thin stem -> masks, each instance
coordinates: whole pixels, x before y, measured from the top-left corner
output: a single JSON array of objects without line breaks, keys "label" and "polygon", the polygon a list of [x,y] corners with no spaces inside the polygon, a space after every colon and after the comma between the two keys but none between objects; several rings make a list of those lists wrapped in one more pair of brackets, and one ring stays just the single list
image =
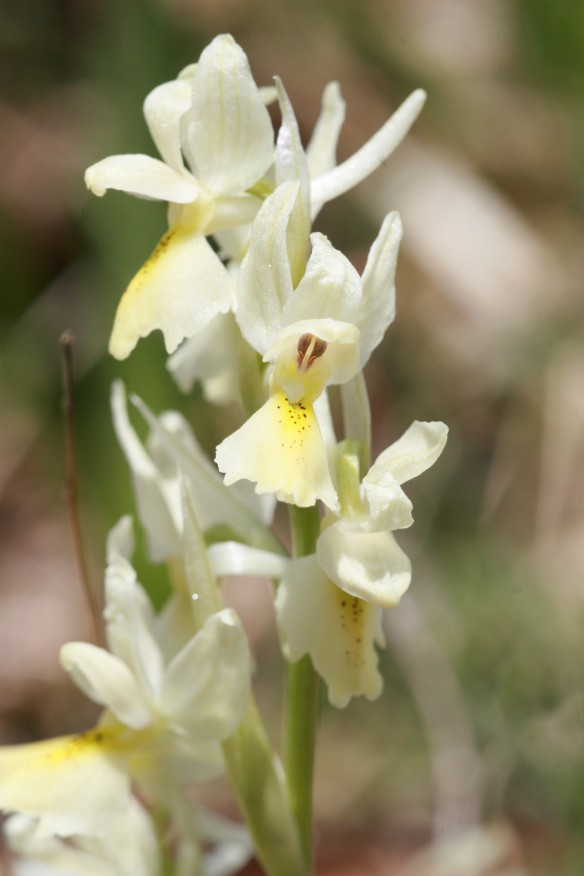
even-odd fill
[{"label": "thin stem", "polygon": [[94,589],[91,582],[82,532],[78,500],[77,479],[77,465],[74,423],[73,390],[73,359],[72,350],[75,338],[73,332],[67,331],[61,335],[60,342],[62,352],[64,385],[64,409],[65,419],[67,472],[64,493],[68,508],[70,526],[82,589],[92,638],[98,644],[103,645],[104,637],[100,606]]},{"label": "thin stem", "polygon": [[[289,664],[285,711],[285,766],[291,805],[298,826],[308,874],[312,873],[313,853],[312,823],[313,819],[313,779],[320,695],[320,680],[313,667],[309,655],[296,662]],[[320,520],[316,507],[305,509],[290,507],[290,515],[294,557],[305,556],[314,552],[320,528]]]}]

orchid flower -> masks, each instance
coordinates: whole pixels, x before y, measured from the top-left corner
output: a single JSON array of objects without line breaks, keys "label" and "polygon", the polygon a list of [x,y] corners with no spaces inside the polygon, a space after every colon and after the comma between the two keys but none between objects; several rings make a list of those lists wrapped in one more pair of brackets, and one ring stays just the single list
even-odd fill
[{"label": "orchid flower", "polygon": [[324,517],[315,555],[291,561],[282,578],[276,597],[276,609],[281,633],[290,659],[295,660],[309,653],[316,669],[327,683],[331,704],[343,707],[353,696],[364,695],[372,700],[381,693],[382,681],[378,671],[375,645],[384,646],[380,610],[397,605],[411,582],[411,563],[396,541],[392,531],[410,526],[413,522],[411,503],[401,488],[402,483],[422,473],[434,463],[444,448],[448,430],[444,424],[415,422],[400,439],[380,454],[360,484],[358,456],[353,454],[342,455],[339,462],[338,485],[341,511]]},{"label": "orchid flower", "polygon": [[393,212],[386,219],[373,246],[362,279],[344,255],[334,248],[323,234],[313,233],[310,237],[312,249],[303,277],[294,289],[293,270],[289,255],[289,223],[301,192],[298,182],[283,182],[265,202],[254,222],[249,249],[239,273],[237,319],[244,337],[273,367],[268,401],[242,427],[219,445],[215,459],[227,485],[244,478],[254,482],[258,493],[273,492],[279,500],[310,507],[319,499],[332,510],[339,506],[329,469],[325,445],[313,405],[329,383],[343,384],[357,376],[395,315],[394,275],[401,232],[399,217]]},{"label": "orchid flower", "polygon": [[234,612],[229,608],[210,616],[202,628],[166,662],[156,638],[152,609],[129,561],[132,550],[130,519],[124,518],[110,534],[106,578],[106,628],[109,651],[84,643],[69,643],[61,649],[61,662],[74,681],[90,699],[106,708],[97,727],[79,735],[0,749],[0,808],[38,818],[38,836],[102,836],[116,819],[123,816],[129,803],[130,780],[137,782],[157,799],[188,781],[205,779],[222,770],[222,760],[219,742],[234,732],[247,710],[250,692],[250,661],[246,637]]},{"label": "orchid flower", "polygon": [[[273,493],[278,499],[306,507],[321,499],[328,507],[337,507],[337,498],[328,468],[326,450],[313,405],[328,383],[344,383],[358,371],[359,332],[355,324],[362,294],[358,274],[347,259],[320,234],[311,235],[313,250],[306,265],[304,252],[308,243],[309,211],[307,202],[308,174],[306,158],[300,143],[297,126],[283,88],[277,83],[283,116],[276,156],[276,189],[262,207],[253,225],[249,249],[242,263],[237,292],[237,321],[246,340],[272,367],[269,399],[242,427],[217,446],[216,462],[228,485],[244,479],[254,482],[257,493]],[[294,290],[294,277],[300,266],[304,274]]]},{"label": "orchid flower", "polygon": [[273,493],[278,499],[302,506],[314,505],[318,498],[334,509],[337,505],[336,493],[329,473],[325,447],[314,409],[314,403],[329,381],[341,383],[351,378],[358,368],[359,334],[354,325],[361,297],[361,290],[357,273],[341,253],[334,249],[323,235],[312,235],[313,250],[304,275],[297,288],[293,289],[293,267],[289,255],[288,226],[302,189],[297,182],[289,181],[280,185],[266,201],[254,223],[249,249],[240,271],[237,318],[244,337],[273,366],[268,401],[241,427],[217,447],[216,462],[228,485],[244,479],[254,482],[258,493]]},{"label": "orchid flower", "polygon": [[169,230],[127,288],[119,305],[110,342],[110,352],[118,359],[126,359],[140,338],[159,328],[163,333],[168,352],[173,352],[181,341],[204,328],[216,314],[228,311],[231,305],[230,285],[227,271],[205,236],[250,221],[262,202],[248,191],[260,181],[273,160],[273,130],[263,99],[252,78],[246,56],[230,35],[217,36],[203,52],[197,65],[190,67],[176,80],[157,87],[146,99],[143,113],[163,161],[143,155],[120,155],[107,158],[88,168],[85,181],[93,193],[101,196],[110,188],[169,203]]},{"label": "orchid flower", "polygon": [[415,421],[399,440],[382,452],[360,483],[358,454],[349,452],[339,455],[337,482],[341,511],[327,514],[323,520],[314,555],[290,560],[236,543],[217,544],[208,551],[216,575],[262,575],[281,579],[275,598],[277,618],[286,655],[295,662],[308,653],[316,669],[327,684],[330,703],[343,708],[353,696],[363,695],[372,700],[381,694],[382,687],[376,646],[383,647],[382,610],[397,604],[409,586],[411,578],[410,560],[394,538],[393,531],[413,524],[412,505],[400,485],[421,474],[438,459],[446,443],[448,427],[438,422],[423,423]]}]

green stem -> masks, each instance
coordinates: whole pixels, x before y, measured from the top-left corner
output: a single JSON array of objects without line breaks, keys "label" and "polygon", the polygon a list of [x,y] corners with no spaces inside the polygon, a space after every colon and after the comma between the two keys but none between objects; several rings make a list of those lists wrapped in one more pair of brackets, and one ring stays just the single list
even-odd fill
[{"label": "green stem", "polygon": [[254,843],[255,852],[267,876],[305,876],[304,858],[295,821],[288,802],[281,766],[274,756],[254,702],[250,701],[248,713],[234,734],[222,743],[228,773],[230,780]]},{"label": "green stem", "polygon": [[[313,819],[312,805],[314,764],[320,697],[320,680],[313,667],[310,657],[305,655],[301,660],[289,664],[285,711],[285,766],[291,805],[298,827],[306,864],[306,874],[312,873],[313,855],[312,825]],[[314,553],[320,529],[320,519],[316,507],[304,509],[291,506],[290,515],[294,557],[300,557]]]}]

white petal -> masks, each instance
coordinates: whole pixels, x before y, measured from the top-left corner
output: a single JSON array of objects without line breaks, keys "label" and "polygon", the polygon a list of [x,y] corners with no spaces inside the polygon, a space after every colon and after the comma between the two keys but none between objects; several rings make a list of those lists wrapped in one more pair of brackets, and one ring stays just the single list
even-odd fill
[{"label": "white petal", "polygon": [[258,90],[263,103],[267,106],[273,103],[277,100],[277,89],[273,86],[260,86]]},{"label": "white petal", "polygon": [[337,440],[331,408],[328,390],[325,386],[325,389],[318,398],[314,401],[314,409],[327,451],[327,455],[329,460],[329,469],[334,470],[336,456]]},{"label": "white petal", "polygon": [[[94,854],[97,860],[111,864],[113,876],[159,876],[161,869],[159,842],[152,819],[146,810],[134,797],[130,797],[123,819],[114,823],[107,838],[78,838],[77,843],[88,852]],[[108,876],[103,869],[96,871],[96,876]]]},{"label": "white petal", "polygon": [[248,61],[243,51],[229,35],[220,35],[202,53],[193,79],[192,114],[188,131],[189,154],[193,156],[198,177],[215,193],[235,194],[246,190],[259,180],[273,161],[273,131],[268,112],[250,73]]},{"label": "white petal", "polygon": [[362,367],[366,364],[372,351],[377,347],[395,316],[395,274],[399,247],[402,235],[402,224],[398,213],[392,212],[386,216],[379,233],[370,250],[362,279],[363,301],[358,323],[361,333],[361,363]]},{"label": "white petal", "polygon": [[[345,102],[342,97],[338,82],[330,82],[323,91],[321,112],[306,151],[311,179],[314,179],[325,174],[336,166],[336,152],[339,135],[345,118]],[[312,197],[311,211],[313,222],[323,206],[323,202],[318,202]]]},{"label": "white petal", "polygon": [[12,815],[3,826],[3,835],[9,848],[19,856],[11,864],[11,876],[79,876],[122,876],[121,872],[108,865],[105,860],[85,851],[77,846],[53,837],[38,838],[35,833],[38,820],[19,815]]},{"label": "white petal", "polygon": [[135,548],[132,518],[128,515],[124,515],[118,522],[109,533],[107,538],[106,559],[108,565],[112,565],[121,560],[131,561]]},{"label": "white petal", "polygon": [[282,121],[277,140],[275,170],[276,184],[280,185],[286,182],[297,182],[299,186],[297,198],[290,216],[287,232],[287,246],[293,286],[297,285],[304,273],[308,256],[308,242],[311,225],[310,208],[310,178],[307,159],[301,141],[297,123],[291,103],[279,78],[275,77],[276,86],[282,117]]},{"label": "white petal", "polygon": [[152,716],[147,703],[128,666],[118,658],[108,652],[89,643],[68,643],[61,648],[60,657],[61,665],[69,674],[76,685],[93,701],[107,708],[124,724],[135,729],[144,727],[151,722]]},{"label": "white petal", "polygon": [[191,392],[196,382],[201,381],[205,398],[213,404],[225,405],[239,399],[239,332],[232,314],[217,314],[203,331],[186,340],[168,360],[166,366],[183,393]]},{"label": "white petal", "polygon": [[405,137],[422,108],[426,97],[425,92],[419,89],[412,93],[382,127],[361,149],[340,165],[312,182],[311,195],[315,203],[325,203],[341,195],[358,184],[378,168],[388,157]]},{"label": "white petal", "polygon": [[353,378],[341,385],[341,395],[343,414],[344,437],[358,441],[362,446],[367,465],[370,459],[371,449],[371,411],[366,383],[362,371],[358,371]]},{"label": "white petal", "polygon": [[336,166],[336,151],[338,139],[345,117],[345,102],[342,97],[339,82],[331,82],[324,88],[321,111],[306,151],[311,178],[318,177]]},{"label": "white petal", "polygon": [[438,458],[444,448],[447,439],[448,427],[440,422],[427,422],[415,421],[398,441],[394,443],[378,456],[368,475],[364,478],[364,482],[374,482],[379,478],[381,469],[390,473],[399,485],[419,475],[429,468]]},{"label": "white petal", "polygon": [[154,618],[152,608],[148,598],[136,578],[136,574],[129,561],[121,556],[111,558],[107,567],[105,584],[106,594],[106,607],[104,613],[109,650],[126,664],[138,680],[145,694],[149,699],[156,695],[160,689],[164,670],[162,656],[153,634]]},{"label": "white petal", "polygon": [[289,218],[298,194],[298,184],[293,182],[278,187],[272,195],[267,198],[253,223],[249,249],[241,265],[238,283],[236,319],[245,338],[252,347],[263,354],[282,326],[282,311],[293,290],[287,251],[287,231]]},{"label": "white petal", "polygon": [[378,670],[378,659],[375,644],[384,645],[380,609],[346,594],[327,579],[313,557],[306,557],[292,562],[277,591],[275,603],[280,632],[291,660],[296,661],[304,655],[309,654],[316,670],[327,684],[330,703],[338,707],[345,707],[352,697],[362,695],[370,699],[378,698],[382,689],[382,679]]},{"label": "white petal", "polygon": [[380,467],[373,467],[363,481],[363,488],[367,502],[369,514],[365,528],[371,532],[400,529],[409,527],[413,524],[412,504],[395,479],[388,471]]},{"label": "white petal", "polygon": [[230,527],[250,544],[265,544],[265,526],[271,523],[274,508],[266,505],[249,489],[226,489],[224,483],[196,440],[189,425],[178,412],[167,412],[158,419],[139,398],[133,397],[134,402],[158,439],[183,475],[192,483],[197,518],[204,529],[220,524]]},{"label": "white petal", "polygon": [[[149,555],[153,562],[157,562],[179,556],[181,541],[181,521],[177,511],[176,504],[179,499],[178,479],[165,479],[145,449],[132,426],[128,415],[125,390],[121,381],[117,381],[112,385],[111,404],[114,427],[119,442],[130,467],[139,517],[147,535]],[[173,491],[177,497],[172,496]]]},{"label": "white petal", "polygon": [[127,193],[158,200],[185,204],[194,202],[198,197],[200,190],[198,183],[187,171],[181,173],[159,160],[142,154],[133,155],[129,154],[108,157],[89,167],[84,174],[87,187],[96,195],[103,196],[108,189],[116,189]]},{"label": "white petal", "polygon": [[252,194],[241,194],[232,196],[218,196],[214,202],[214,212],[206,228],[206,234],[209,235],[251,224],[262,205],[261,199]]},{"label": "white petal", "polygon": [[203,329],[217,313],[227,311],[230,306],[230,282],[228,272],[203,235],[198,232],[191,233],[179,225],[170,230],[163,238],[149,259],[136,275],[125,292],[119,304],[110,341],[110,353],[119,359],[127,358],[140,338],[159,328],[163,333],[167,352],[172,353],[184,339]]},{"label": "white petal", "polygon": [[329,474],[326,450],[314,412],[310,406],[299,403],[291,405],[283,392],[276,392],[268,400],[242,427],[222,442],[217,448],[216,461],[220,471],[225,473],[225,483],[229,485],[241,479],[247,479],[256,484],[256,493],[274,493],[279,500],[305,507],[314,505],[318,499],[333,510],[338,507],[337,497]]},{"label": "white petal", "polygon": [[152,137],[163,160],[172,168],[180,172],[184,170],[180,138],[181,127],[180,123],[181,117],[191,108],[191,83],[186,79],[181,78],[162,84],[149,93],[144,102],[144,114]]},{"label": "white petal", "polygon": [[155,618],[155,636],[163,657],[163,663],[168,664],[178,651],[193,637],[193,618],[191,608],[191,596],[188,592],[180,591],[172,594]]},{"label": "white petal", "polygon": [[182,68],[177,77],[177,79],[184,79],[188,81],[192,84],[192,80],[196,72],[197,67],[197,63],[191,63]]},{"label": "white petal", "polygon": [[204,840],[216,844],[214,849],[205,853],[204,860],[204,870],[205,876],[231,876],[240,872],[253,855],[253,847],[249,833],[244,826],[227,820],[216,814],[200,808],[197,814],[198,823]]},{"label": "white petal", "polygon": [[335,249],[326,237],[319,233],[313,233],[310,237],[313,247],[304,276],[284,306],[282,320],[284,325],[308,319],[331,318],[349,323],[358,324],[360,313],[362,292],[360,276],[350,262],[339,250]]},{"label": "white petal", "polygon": [[351,595],[383,607],[391,607],[397,604],[409,586],[411,579],[411,563],[390,532],[377,532],[349,531],[345,528],[333,524],[322,532],[317,542],[317,555],[318,563],[329,578],[343,590]]},{"label": "white petal", "polygon": [[211,616],[201,631],[181,650],[168,667],[159,707],[167,718],[181,727],[189,728],[193,736],[204,741],[219,740],[233,733],[244,716],[248,706],[250,693],[250,658],[247,639],[235,612],[231,609],[227,609]]},{"label": "white petal", "polygon": [[0,810],[20,812],[39,819],[37,836],[103,835],[110,831],[112,824],[123,818],[129,800],[129,780],[124,768],[125,757],[116,746],[116,739],[111,730],[103,726],[77,736],[57,738],[37,743],[0,748]]},{"label": "white petal", "polygon": [[239,542],[222,542],[211,546],[208,550],[208,554],[214,573],[217,577],[241,575],[262,576],[273,578],[281,578],[287,566],[287,558],[270,552],[250,547]]}]

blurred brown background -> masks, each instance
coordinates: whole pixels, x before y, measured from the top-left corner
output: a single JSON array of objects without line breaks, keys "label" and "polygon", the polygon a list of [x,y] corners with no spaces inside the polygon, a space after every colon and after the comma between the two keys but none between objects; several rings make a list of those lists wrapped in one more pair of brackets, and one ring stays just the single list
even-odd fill
[{"label": "blurred brown background", "polygon": [[[69,327],[76,332],[76,422],[83,517],[94,579],[101,578],[105,532],[132,506],[128,477],[109,422],[109,384],[119,375],[155,409],[177,406],[211,424],[201,438],[211,447],[224,415],[207,410],[199,394],[183,400],[164,370],[160,338],[149,338],[126,364],[113,363],[105,353],[115,306],[125,285],[165,228],[165,208],[113,193],[98,202],[84,191],[83,169],[106,154],[153,151],[140,108],[147,91],[194,60],[213,35],[229,30],[246,50],[258,85],[282,76],[306,138],[315,122],[324,84],[339,79],[348,110],[338,152],[341,160],[361,145],[415,86],[428,90],[428,103],[412,134],[370,181],[324,210],[317,226],[361,268],[382,216],[399,209],[406,229],[398,275],[398,319],[367,371],[374,412],[374,450],[381,450],[414,419],[443,419],[452,429],[447,450],[435,469],[407,487],[416,509],[416,526],[401,539],[414,559],[414,580],[409,596],[387,619],[390,646],[382,658],[387,688],[381,701],[324,713],[317,795],[322,836],[369,843],[358,859],[367,873],[401,872],[402,852],[487,824],[473,839],[462,869],[419,860],[419,874],[582,874],[584,866],[584,470],[583,154],[584,5],[566,0],[365,0],[116,0],[22,0],[0,7],[0,732],[5,742],[71,731],[92,719],[92,711],[63,679],[57,657],[60,643],[88,635],[62,496],[65,462],[59,335]],[[270,617],[256,629],[259,667],[275,646]],[[269,714],[279,670],[261,668],[258,683]],[[156,595],[163,575],[142,566],[147,584]],[[248,592],[248,614],[258,611]]]}]

